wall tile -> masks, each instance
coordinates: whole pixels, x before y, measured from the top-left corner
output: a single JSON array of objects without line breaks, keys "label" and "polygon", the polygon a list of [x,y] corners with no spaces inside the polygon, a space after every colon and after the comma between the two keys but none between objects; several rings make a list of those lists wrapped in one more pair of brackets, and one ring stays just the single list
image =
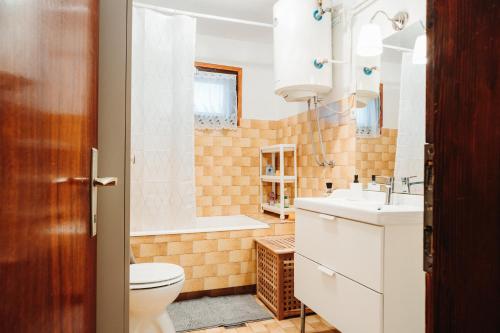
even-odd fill
[{"label": "wall tile", "polygon": [[229,276],[228,281],[228,283],[229,287],[233,287],[237,286],[254,284],[255,282],[255,274],[249,273],[245,274],[243,274],[233,275]]},{"label": "wall tile", "polygon": [[198,278],[213,277],[218,275],[217,272],[217,265],[204,265],[200,266],[193,266],[192,268],[192,272],[193,278]]},{"label": "wall tile", "polygon": [[[279,143],[297,143],[298,196],[323,196],[326,181],[333,181],[335,188],[347,188],[355,173],[359,173],[362,182],[368,182],[372,173],[383,175],[393,175],[396,146],[397,130],[383,129],[381,137],[372,139],[360,139],[355,137],[355,127],[353,123],[339,125],[326,119],[320,119],[327,157],[336,160],[336,167],[332,169],[317,166],[313,151],[313,141],[319,152],[318,134],[314,123],[313,140],[309,134],[308,113],[303,113],[279,121],[243,120],[237,130],[195,131],[195,161],[197,216],[211,216],[245,214],[269,223],[272,228],[264,229],[173,235],[132,237],[131,245],[138,262],[169,262],[185,266],[187,280],[183,292],[251,284],[255,282],[256,266],[254,244],[255,237],[289,234],[294,234],[294,222],[280,222],[276,217],[259,213],[259,147]],[[294,165],[291,156],[286,156],[286,165]],[[269,193],[270,187],[266,186],[263,193]],[[293,172],[289,166],[284,173]]]},{"label": "wall tile", "polygon": [[217,251],[227,251],[239,249],[241,248],[241,240],[238,238],[230,238],[228,239],[220,239],[217,241],[218,243]]},{"label": "wall tile", "polygon": [[252,256],[252,254],[251,250],[234,250],[229,252],[229,262],[238,262],[247,261],[251,260]]},{"label": "wall tile", "polygon": [[225,263],[221,264],[217,264],[217,276],[227,276],[231,275],[240,274],[241,270],[241,264],[239,263]]},{"label": "wall tile", "polygon": [[205,253],[205,263],[208,264],[217,264],[229,262],[229,252],[213,252],[209,253]]},{"label": "wall tile", "polygon": [[202,278],[198,278],[200,279],[194,279],[186,280],[184,284],[184,286],[182,292],[188,292],[204,290],[204,279]]},{"label": "wall tile", "polygon": [[225,288],[229,285],[228,282],[228,277],[226,276],[221,276],[219,277],[208,277],[204,279],[204,288],[205,290],[216,289]]},{"label": "wall tile", "polygon": [[197,240],[192,242],[192,249],[193,253],[203,253],[212,252],[217,250],[218,241],[216,240]]},{"label": "wall tile", "polygon": [[196,266],[203,265],[205,262],[205,258],[204,254],[184,254],[180,255],[180,265],[184,267],[189,266]]}]

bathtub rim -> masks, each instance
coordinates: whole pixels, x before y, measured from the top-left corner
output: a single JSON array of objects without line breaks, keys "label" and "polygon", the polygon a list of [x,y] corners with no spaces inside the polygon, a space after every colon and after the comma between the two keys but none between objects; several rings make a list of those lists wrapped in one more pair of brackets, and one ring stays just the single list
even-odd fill
[{"label": "bathtub rim", "polygon": [[185,234],[204,233],[214,232],[233,231],[247,230],[262,229],[267,229],[271,227],[268,223],[261,221],[246,215],[241,214],[241,215],[220,216],[206,217],[198,217],[203,219],[206,218],[226,218],[235,216],[240,217],[244,216],[245,217],[253,220],[257,223],[253,225],[250,224],[246,225],[235,225],[217,226],[197,227],[182,229],[160,230],[142,231],[138,231],[130,232],[130,237],[156,236],[167,235]]}]

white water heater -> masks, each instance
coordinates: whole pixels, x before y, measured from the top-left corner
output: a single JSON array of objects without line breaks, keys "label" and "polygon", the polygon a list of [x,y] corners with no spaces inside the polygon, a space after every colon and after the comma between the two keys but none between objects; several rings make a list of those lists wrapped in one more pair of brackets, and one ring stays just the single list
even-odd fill
[{"label": "white water heater", "polygon": [[315,60],[332,59],[332,30],[331,15],[328,11],[321,16],[315,15],[317,4],[316,0],[280,0],[273,6],[274,26],[274,59],[275,93],[288,101],[304,101],[316,96],[322,96],[328,94],[332,88],[332,63],[318,64]]}]

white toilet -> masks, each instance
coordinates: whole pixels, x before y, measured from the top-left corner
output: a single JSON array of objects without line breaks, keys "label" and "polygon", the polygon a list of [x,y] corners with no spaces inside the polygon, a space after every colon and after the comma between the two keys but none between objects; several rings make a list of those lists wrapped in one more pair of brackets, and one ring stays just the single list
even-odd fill
[{"label": "white toilet", "polygon": [[143,263],[139,264],[130,264],[130,333],[176,333],[173,324],[165,308],[176,299],[183,287],[185,278],[184,272],[183,268],[177,265],[165,263]]}]

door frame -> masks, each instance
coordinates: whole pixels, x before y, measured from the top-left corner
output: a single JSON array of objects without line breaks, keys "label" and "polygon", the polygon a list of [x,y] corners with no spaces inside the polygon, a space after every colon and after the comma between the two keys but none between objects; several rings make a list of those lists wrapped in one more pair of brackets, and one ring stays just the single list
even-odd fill
[{"label": "door frame", "polygon": [[98,126],[99,176],[115,176],[119,178],[118,186],[112,190],[100,191],[98,199],[97,266],[97,301],[96,312],[98,333],[117,332],[128,332],[129,314],[129,227],[130,223],[129,210],[130,185],[129,181],[130,169],[130,146],[131,56],[131,24],[132,0],[100,0],[99,25],[99,87]]}]

